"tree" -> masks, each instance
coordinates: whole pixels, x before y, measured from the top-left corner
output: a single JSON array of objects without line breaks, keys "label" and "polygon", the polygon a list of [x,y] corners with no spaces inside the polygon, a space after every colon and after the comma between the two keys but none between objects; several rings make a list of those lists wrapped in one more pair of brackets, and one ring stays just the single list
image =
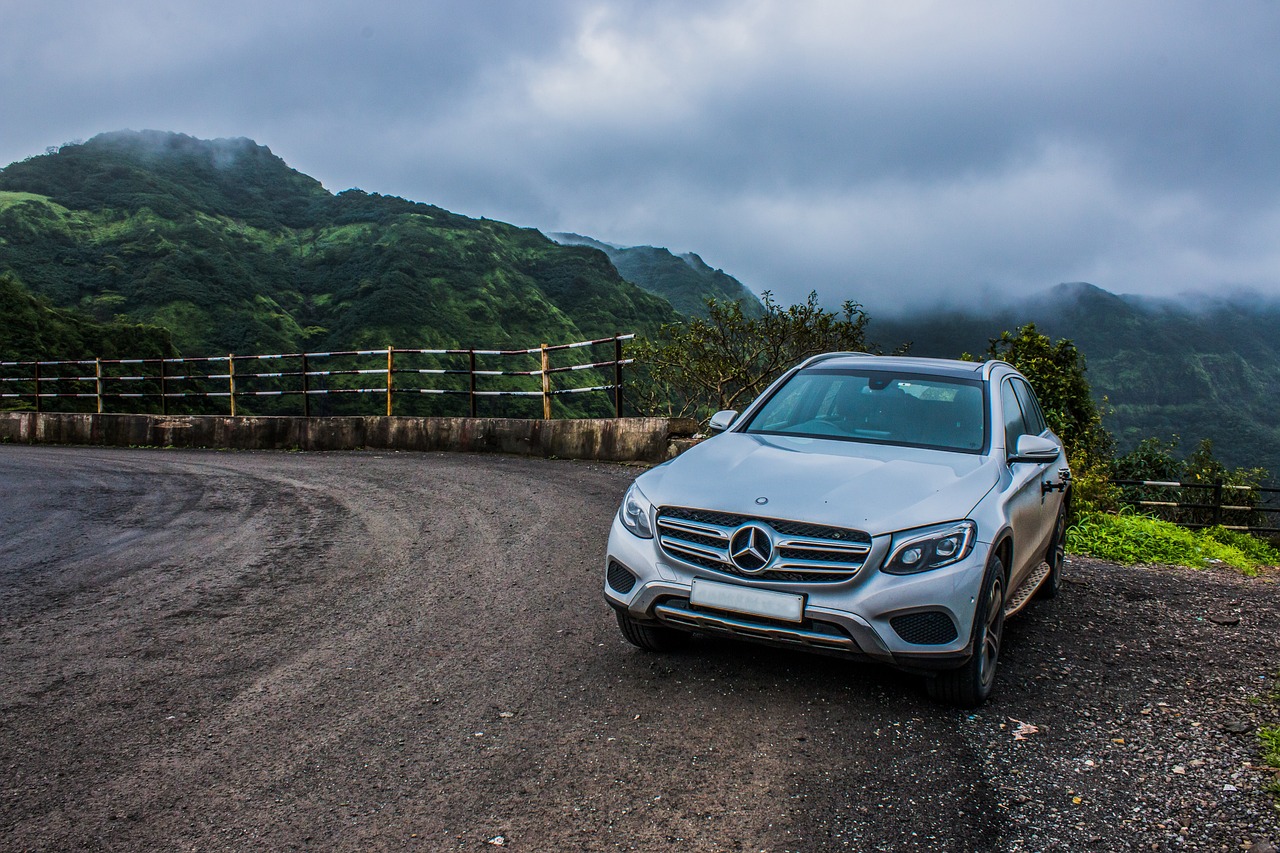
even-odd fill
[{"label": "tree", "polygon": [[1050,428],[1060,437],[1074,466],[1084,467],[1110,458],[1115,442],[1101,424],[1102,411],[1091,395],[1083,356],[1069,339],[1055,341],[1038,331],[1034,323],[1028,323],[1013,333],[1006,331],[998,338],[990,340],[987,356],[1008,362],[1026,376],[1035,390]]},{"label": "tree", "polygon": [[867,317],[861,306],[848,300],[837,315],[818,306],[816,292],[811,292],[804,303],[782,308],[767,291],[762,296],[763,316],[745,317],[740,303],[707,299],[707,317],[663,325],[653,339],[639,339],[633,349],[640,377],[634,384],[637,409],[646,414],[706,418],[717,409],[740,408],[760,394],[783,371],[806,357],[829,351],[858,351],[864,349]]}]

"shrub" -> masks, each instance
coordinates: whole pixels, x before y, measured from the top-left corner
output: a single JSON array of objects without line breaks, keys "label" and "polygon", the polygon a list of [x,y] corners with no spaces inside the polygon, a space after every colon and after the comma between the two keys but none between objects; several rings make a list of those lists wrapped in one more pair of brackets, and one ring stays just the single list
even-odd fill
[{"label": "shrub", "polygon": [[1252,537],[1218,528],[1198,532],[1147,516],[1124,513],[1116,515],[1092,513],[1080,518],[1067,532],[1067,548],[1070,552],[1127,564],[1144,563],[1160,563],[1200,568],[1213,564],[1229,565],[1248,575],[1256,575],[1258,566],[1280,564],[1280,552]]}]

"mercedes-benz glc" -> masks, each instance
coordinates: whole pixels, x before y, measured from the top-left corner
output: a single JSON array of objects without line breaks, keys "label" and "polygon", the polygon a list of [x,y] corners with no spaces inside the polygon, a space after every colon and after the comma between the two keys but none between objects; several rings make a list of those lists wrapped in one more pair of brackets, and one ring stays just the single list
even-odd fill
[{"label": "mercedes-benz glc", "polygon": [[721,411],[711,418],[712,437],[634,480],[615,518],[608,540],[604,592],[626,640],[649,651],[673,650],[695,633],[715,634],[878,661],[924,674],[935,698],[967,708],[983,701],[993,688],[1005,621],[1037,593],[1048,598],[1059,590],[1070,473],[1061,442],[1049,429],[1026,377],[1007,364],[833,353],[811,358],[782,376],[740,414]]}]

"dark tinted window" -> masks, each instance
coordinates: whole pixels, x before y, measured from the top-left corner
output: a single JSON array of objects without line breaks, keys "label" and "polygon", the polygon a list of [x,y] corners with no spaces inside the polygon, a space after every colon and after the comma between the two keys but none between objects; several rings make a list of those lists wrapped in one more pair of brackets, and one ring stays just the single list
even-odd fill
[{"label": "dark tinted window", "polygon": [[1013,453],[1016,448],[1018,436],[1029,433],[1017,395],[1010,380],[1006,380],[1001,385],[1001,397],[1004,423],[1006,452]]},{"label": "dark tinted window", "polygon": [[1042,412],[1033,391],[1027,383],[1020,379],[1015,378],[1011,380],[1020,403],[1026,425],[1029,433],[1039,435],[1043,433],[1047,428]]}]

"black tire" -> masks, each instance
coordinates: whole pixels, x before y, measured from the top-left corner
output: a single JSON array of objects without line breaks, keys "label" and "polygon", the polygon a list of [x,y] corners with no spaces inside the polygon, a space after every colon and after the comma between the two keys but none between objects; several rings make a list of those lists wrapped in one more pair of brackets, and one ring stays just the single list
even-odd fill
[{"label": "black tire", "polygon": [[691,636],[686,632],[638,621],[621,610],[615,610],[619,628],[624,637],[632,644],[642,649],[652,652],[667,652],[679,650],[687,645]]},{"label": "black tire", "polygon": [[1059,510],[1050,543],[1046,553],[1045,560],[1050,569],[1049,574],[1036,592],[1036,598],[1051,599],[1057,596],[1061,588],[1062,582],[1062,569],[1065,558],[1065,528],[1066,510],[1064,505]]},{"label": "black tire", "polygon": [[974,650],[971,658],[959,669],[940,672],[928,681],[929,694],[937,701],[959,708],[973,708],[985,701],[992,691],[1002,642],[1007,580],[1003,564],[998,556],[993,556],[987,567],[975,613],[971,646]]}]

